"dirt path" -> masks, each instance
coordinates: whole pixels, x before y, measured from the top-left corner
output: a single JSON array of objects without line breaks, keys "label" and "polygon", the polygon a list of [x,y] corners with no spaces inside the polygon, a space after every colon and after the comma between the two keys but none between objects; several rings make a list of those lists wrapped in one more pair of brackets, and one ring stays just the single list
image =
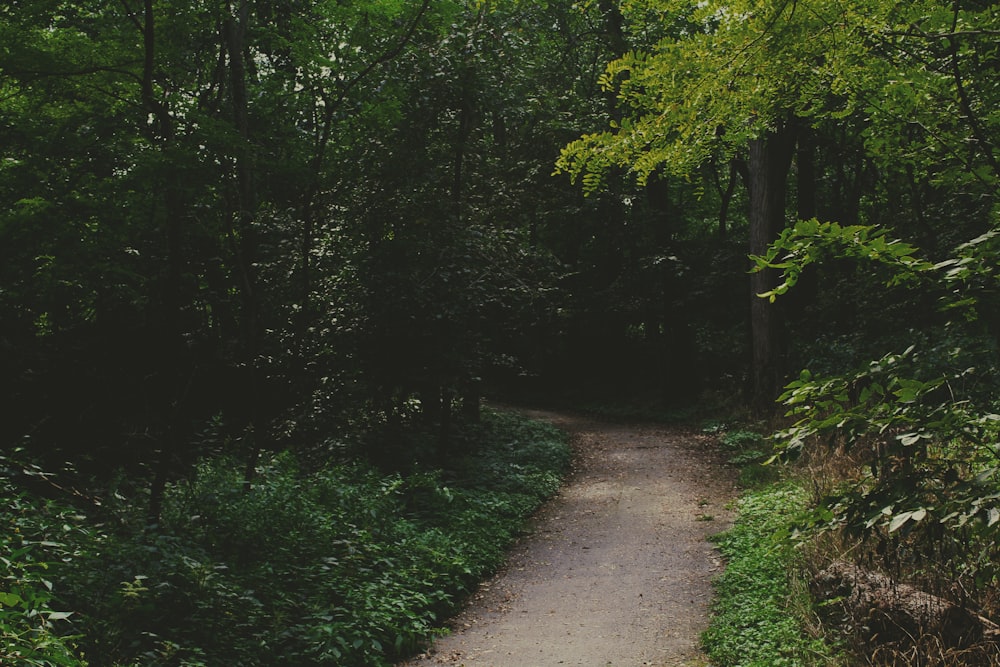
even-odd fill
[{"label": "dirt path", "polygon": [[539,512],[530,535],[516,545],[506,569],[480,587],[467,609],[452,621],[453,633],[438,640],[428,654],[399,666],[538,667],[581,664],[590,667],[700,667],[708,664],[699,649],[699,635],[707,624],[712,579],[722,564],[706,537],[730,525],[726,505],[735,493],[732,477],[711,455],[707,437],[663,426],[607,424],[564,415],[530,411],[531,416],[550,420],[571,432],[577,453],[576,468],[561,493]]}]

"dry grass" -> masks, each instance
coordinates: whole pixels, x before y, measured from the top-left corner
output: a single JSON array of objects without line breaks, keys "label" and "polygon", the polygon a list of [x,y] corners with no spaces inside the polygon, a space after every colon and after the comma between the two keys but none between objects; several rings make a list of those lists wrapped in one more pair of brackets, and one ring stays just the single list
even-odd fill
[{"label": "dry grass", "polygon": [[962,649],[946,646],[939,637],[927,635],[916,638],[911,638],[907,641],[882,644],[872,649],[864,664],[874,667],[997,667],[1000,648],[995,642],[985,642],[980,645]]},{"label": "dry grass", "polygon": [[[974,574],[963,574],[963,559],[970,559],[976,547],[952,535],[917,531],[906,536],[895,534],[889,535],[875,529],[863,539],[840,530],[822,531],[802,545],[806,567],[802,585],[835,560],[852,562],[866,568],[881,571],[899,582],[907,582],[959,605],[976,610],[978,614],[992,620],[1000,619],[1000,591],[995,580],[976,582]],[[800,617],[813,619],[814,626],[809,630],[817,635],[841,639],[857,665],[877,667],[997,667],[1000,663],[1000,645],[995,637],[990,637],[975,645],[960,647],[948,646],[939,636],[931,635],[894,637],[891,642],[869,636],[865,618],[849,617],[840,604],[824,609],[804,610]],[[813,501],[819,501],[836,493],[837,489],[857,478],[871,459],[871,452],[856,450],[848,452],[839,447],[830,449],[816,448],[809,449],[795,465],[795,474],[810,481]],[[980,549],[992,550],[991,545],[979,545]]]}]

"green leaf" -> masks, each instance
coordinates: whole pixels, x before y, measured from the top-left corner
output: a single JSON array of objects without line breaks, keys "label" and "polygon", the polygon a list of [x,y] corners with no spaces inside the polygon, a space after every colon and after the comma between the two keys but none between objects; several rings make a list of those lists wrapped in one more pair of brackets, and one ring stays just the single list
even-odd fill
[{"label": "green leaf", "polygon": [[4,592],[0,592],[0,605],[12,607],[17,606],[24,602],[20,596],[13,593]]},{"label": "green leaf", "polygon": [[981,485],[986,483],[992,480],[998,469],[995,467],[982,471],[974,478],[975,483]]}]

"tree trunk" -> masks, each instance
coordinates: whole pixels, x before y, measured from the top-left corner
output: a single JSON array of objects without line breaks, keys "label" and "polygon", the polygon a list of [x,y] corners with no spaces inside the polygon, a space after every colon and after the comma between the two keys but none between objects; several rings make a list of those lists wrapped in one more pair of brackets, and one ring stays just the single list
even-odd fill
[{"label": "tree trunk", "polygon": [[442,457],[442,462],[449,460],[455,452],[453,450],[452,426],[454,393],[452,387],[447,383],[441,387],[441,415],[439,425],[439,432],[438,436],[439,442],[438,450]]},{"label": "tree trunk", "polygon": [[[817,190],[816,143],[814,132],[809,128],[800,128],[797,133],[797,147],[795,153],[796,215],[797,220],[809,220],[817,217]],[[819,275],[818,268],[814,263],[805,267],[794,289],[782,297],[786,314],[790,318],[804,317],[808,307],[815,302],[819,293]]]},{"label": "tree trunk", "polygon": [[477,378],[469,378],[464,381],[461,386],[461,393],[462,417],[465,422],[477,423],[480,421],[481,407],[481,381]]},{"label": "tree trunk", "polygon": [[725,240],[728,234],[728,221],[730,205],[735,192],[735,187],[737,182],[737,178],[740,174],[740,167],[741,161],[736,158],[732,158],[729,163],[728,174],[728,179],[724,188],[719,175],[717,164],[712,163],[712,178],[720,198],[720,206],[718,224],[718,235],[720,240]]},{"label": "tree trunk", "polygon": [[248,9],[245,1],[234,15],[229,7],[229,15],[223,24],[223,36],[229,57],[233,121],[241,141],[235,157],[236,200],[231,213],[238,233],[236,247],[244,308],[244,336],[249,340],[256,336],[257,302],[255,273],[253,268],[256,261],[257,245],[252,222],[255,205],[255,196],[252,179],[253,169],[249,138],[248,102],[244,53]]},{"label": "tree trunk", "polygon": [[474,101],[471,89],[475,74],[472,64],[466,64],[460,76],[459,124],[455,140],[452,169],[452,180],[451,197],[453,208],[453,217],[456,222],[461,222],[463,209],[462,203],[464,186],[466,149],[473,126]]},{"label": "tree trunk", "polygon": [[616,57],[624,55],[629,49],[628,41],[625,32],[625,19],[618,2],[611,0],[600,0],[600,10],[603,15],[609,48],[612,54]]},{"label": "tree trunk", "polygon": [[[748,162],[750,198],[749,226],[751,255],[763,255],[784,226],[787,179],[794,147],[794,130],[790,125],[782,127],[750,142]],[[783,325],[777,305],[757,296],[775,287],[777,275],[772,269],[751,273],[751,292],[752,390],[751,405],[756,413],[765,414],[773,409],[783,375]]]},{"label": "tree trunk", "polygon": [[152,0],[145,0],[143,4],[143,20],[140,26],[143,39],[143,74],[141,84],[141,96],[145,109],[155,121],[150,131],[150,139],[167,158],[167,169],[160,187],[163,197],[167,252],[167,269],[162,291],[162,318],[163,334],[158,355],[162,362],[162,381],[165,387],[163,409],[164,421],[160,450],[154,453],[150,464],[154,472],[147,509],[147,520],[150,526],[159,523],[163,498],[175,455],[183,443],[184,433],[180,409],[185,393],[182,366],[184,344],[181,320],[182,301],[181,286],[182,262],[182,221],[185,215],[185,208],[175,174],[176,167],[168,154],[175,135],[174,121],[167,103],[158,97],[154,86],[157,42],[156,19]]},{"label": "tree trunk", "polygon": [[796,196],[797,216],[798,220],[807,220],[817,217],[817,181],[815,161],[815,142],[813,133],[809,130],[799,132],[796,154],[796,181],[797,189]]},{"label": "tree trunk", "polygon": [[250,423],[245,432],[249,440],[244,480],[247,490],[251,486],[260,452],[265,443],[267,434],[261,372],[257,366],[261,347],[260,324],[260,299],[256,269],[258,244],[254,221],[256,198],[254,187],[254,158],[250,142],[249,109],[247,86],[246,36],[249,22],[249,6],[246,0],[241,0],[236,8],[227,4],[227,16],[222,26],[223,36],[229,58],[232,119],[241,141],[235,157],[236,202],[231,213],[237,233],[237,241],[234,245],[237,255],[243,308],[242,319],[242,333],[244,349],[244,361],[251,374],[244,400],[250,403]]},{"label": "tree trunk", "polygon": [[868,634],[867,641],[879,643],[919,638],[926,633],[940,637],[948,647],[961,647],[987,639],[995,642],[1000,636],[1000,626],[973,611],[904,583],[899,583],[880,573],[862,569],[851,563],[837,561],[816,575],[810,583],[811,592],[818,601],[827,603],[824,608],[841,609],[847,617]]}]

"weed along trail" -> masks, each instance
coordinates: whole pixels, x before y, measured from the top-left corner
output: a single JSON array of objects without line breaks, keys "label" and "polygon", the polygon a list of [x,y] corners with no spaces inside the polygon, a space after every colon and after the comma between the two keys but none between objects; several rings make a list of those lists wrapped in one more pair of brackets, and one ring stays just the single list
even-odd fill
[{"label": "weed along trail", "polygon": [[401,665],[412,667],[444,664],[489,667],[541,667],[565,665],[596,667],[702,667],[707,664],[699,648],[699,635],[707,626],[712,579],[723,566],[707,537],[730,526],[726,505],[735,494],[732,476],[717,460],[708,438],[668,426],[609,424],[553,413],[531,412],[531,416],[549,420],[573,433],[576,466],[559,495],[539,511],[529,534],[517,544],[504,570],[477,589],[467,609],[451,621],[452,633],[439,639],[427,653]]}]

